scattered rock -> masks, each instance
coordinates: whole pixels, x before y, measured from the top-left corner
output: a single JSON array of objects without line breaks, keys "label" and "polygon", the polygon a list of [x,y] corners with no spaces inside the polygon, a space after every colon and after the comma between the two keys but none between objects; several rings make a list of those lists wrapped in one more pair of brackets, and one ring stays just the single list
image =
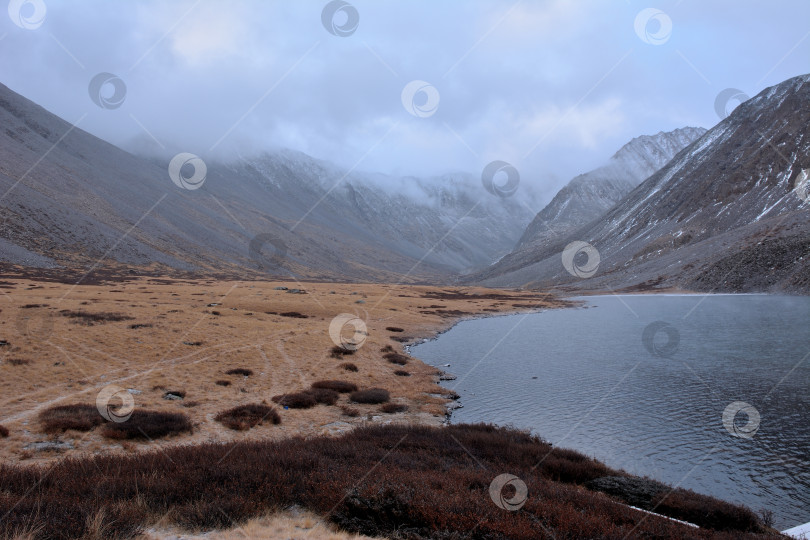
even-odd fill
[{"label": "scattered rock", "polygon": [[299,289],[295,288],[293,289],[287,289],[286,291],[287,293],[296,294],[306,294],[306,291],[302,289]]},{"label": "scattered rock", "polygon": [[180,400],[184,399],[185,396],[185,392],[179,391],[168,391],[163,394],[163,398],[169,400]]},{"label": "scattered rock", "polygon": [[356,304],[365,304],[365,300],[361,300],[363,299],[355,301]]},{"label": "scattered rock", "polygon": [[456,380],[458,376],[444,372],[442,372],[439,376],[439,380],[442,381],[449,381]]},{"label": "scattered rock", "polygon": [[207,304],[207,307],[213,307],[221,305],[221,303],[211,303]]},{"label": "scattered rock", "polygon": [[288,288],[284,286],[278,286],[273,288],[275,289],[273,290],[288,290]]},{"label": "scattered rock", "polygon": [[74,449],[74,445],[70,442],[58,441],[41,441],[27,444],[23,448],[23,450],[31,450],[47,452],[48,451],[60,452]]},{"label": "scattered rock", "polygon": [[135,389],[130,388],[126,390],[128,391],[127,392],[133,395],[138,395],[142,394],[142,391]]},{"label": "scattered rock", "polygon": [[2,339],[4,340],[0,340],[0,347],[7,347],[11,346],[10,342],[6,341],[8,340]]}]

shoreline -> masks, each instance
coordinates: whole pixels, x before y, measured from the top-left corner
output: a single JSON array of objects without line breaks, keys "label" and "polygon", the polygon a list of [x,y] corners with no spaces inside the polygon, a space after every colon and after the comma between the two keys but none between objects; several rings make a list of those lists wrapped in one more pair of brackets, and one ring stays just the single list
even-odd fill
[{"label": "shoreline", "polygon": [[[69,456],[138,452],[145,444],[104,439],[93,430],[44,433],[37,416],[52,407],[78,403],[93,405],[100,391],[111,385],[130,393],[137,408],[185,414],[193,424],[193,432],[148,442],[162,448],[183,444],[341,434],[366,425],[397,423],[441,425],[453,400],[437,382],[439,370],[408,354],[403,367],[385,358],[386,348],[403,354],[411,343],[436,338],[463,320],[538,311],[570,304],[551,294],[466,287],[438,287],[415,285],[192,281],[148,277],[104,284],[72,286],[55,282],[5,278],[6,300],[2,307],[4,320],[0,335],[10,346],[0,348],[0,393],[4,398],[0,425],[10,430],[9,437],[0,438],[0,457],[8,462],[47,463]],[[307,409],[279,409],[282,421],[278,427],[258,427],[244,432],[227,429],[213,419],[223,409],[263,401],[271,405],[272,396],[301,391],[317,380],[346,380],[362,388],[385,387],[391,392],[391,402],[408,410],[392,414],[381,412],[377,406],[352,403],[344,393],[333,407],[321,405]],[[355,354],[334,357],[329,323],[342,312],[364,320],[369,332]],[[82,313],[122,315],[121,322],[71,318]],[[236,368],[251,370],[251,376],[227,376],[226,371]],[[186,394],[173,402],[163,394],[174,391]],[[357,372],[342,370],[343,364],[356,364]],[[47,335],[36,334],[44,322]],[[289,294],[299,288],[307,289],[305,294]],[[409,376],[394,376],[400,370]]]}]

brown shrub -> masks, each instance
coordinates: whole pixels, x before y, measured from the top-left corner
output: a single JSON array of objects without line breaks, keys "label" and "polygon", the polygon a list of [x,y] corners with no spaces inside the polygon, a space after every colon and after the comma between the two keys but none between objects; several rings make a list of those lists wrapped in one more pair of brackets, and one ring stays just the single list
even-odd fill
[{"label": "brown shrub", "polygon": [[380,409],[381,412],[389,414],[399,413],[407,411],[409,407],[405,404],[391,403],[385,403]]},{"label": "brown shrub", "polygon": [[[582,479],[624,474],[579,454],[559,451],[538,438],[516,430],[479,424],[437,428],[393,425],[361,427],[339,437],[319,437],[217,444],[181,445],[133,455],[97,455],[59,461],[51,467],[0,465],[0,538],[14,537],[20,530],[37,530],[37,538],[84,538],[101,527],[88,527],[88,517],[103,515],[104,538],[128,538],[160,516],[169,524],[199,531],[228,526],[294,504],[321,515],[348,532],[387,537],[432,538],[503,538],[527,540],[545,537],[567,538],[746,539],[762,538],[748,532],[751,522],[715,499],[700,501],[708,515],[722,516],[727,531],[712,529],[703,518],[695,519],[699,529],[637,511],[573,482],[554,480],[560,468],[579,467]],[[489,495],[490,484],[499,471],[509,471],[527,484],[529,496],[520,512],[504,512],[493,505]],[[375,474],[367,475],[370,464],[378,464]]]},{"label": "brown shrub", "polygon": [[234,369],[230,369],[225,372],[228,375],[238,375],[249,376],[253,375],[253,371],[249,369],[243,368],[232,368]]},{"label": "brown shrub", "polygon": [[400,332],[404,332],[404,329],[399,327],[388,326],[390,327],[386,327],[386,330],[391,332],[395,332],[399,333]]},{"label": "brown shrub", "polygon": [[280,316],[292,318],[300,318],[304,319],[310,317],[307,315],[305,315],[298,312],[282,312],[284,313],[279,313]]},{"label": "brown shrub", "polygon": [[101,434],[105,437],[113,439],[147,439],[151,440],[185,432],[192,432],[192,425],[187,416],[181,413],[173,413],[145,410],[135,410],[129,419],[124,422],[107,422],[102,429]]},{"label": "brown shrub", "polygon": [[404,343],[408,342],[414,339],[413,337],[409,336],[391,336],[390,339],[397,342]]},{"label": "brown shrub", "polygon": [[403,370],[395,370],[394,373],[397,376],[402,376],[407,377],[412,375],[408,372]]},{"label": "brown shrub", "polygon": [[150,328],[154,327],[152,323],[137,323],[135,324],[131,324],[127,327],[130,329]]},{"label": "brown shrub", "polygon": [[336,380],[324,380],[312,383],[312,388],[319,388],[332,390],[341,393],[347,393],[357,391],[358,389],[357,385],[351,382]]},{"label": "brown shrub", "polygon": [[0,426],[0,438],[5,438],[9,436],[9,431],[5,426],[1,425]]},{"label": "brown shrub", "polygon": [[371,388],[369,389],[361,390],[350,393],[350,400],[357,403],[372,404],[377,404],[384,403],[390,400],[390,395],[387,390],[379,388]]},{"label": "brown shrub", "polygon": [[394,348],[389,344],[380,349],[380,352],[394,352]]},{"label": "brown shrub", "polygon": [[30,364],[30,360],[26,359],[22,359],[12,358],[7,361],[10,365],[15,366],[27,365]]},{"label": "brown shrub", "polygon": [[390,362],[394,364],[401,365],[406,365],[409,361],[408,357],[402,354],[394,352],[389,352],[382,356]]},{"label": "brown shrub", "polygon": [[271,400],[283,407],[294,409],[302,409],[314,407],[317,403],[315,398],[310,392],[297,392],[274,396]]},{"label": "brown shrub", "polygon": [[346,362],[341,364],[338,366],[345,370],[351,372],[357,372],[359,371],[358,367],[354,363]]},{"label": "brown shrub", "polygon": [[43,432],[50,433],[62,432],[69,429],[80,431],[89,431],[97,426],[107,422],[104,418],[98,411],[96,406],[87,404],[72,404],[68,405],[54,406],[40,412],[38,418],[42,426]]},{"label": "brown shrub", "polygon": [[93,313],[80,310],[61,310],[59,313],[63,316],[77,320],[76,322],[90,326],[97,323],[110,322],[116,322],[128,320],[132,320],[134,318],[120,313],[108,312]]},{"label": "brown shrub", "polygon": [[333,346],[330,352],[330,356],[333,358],[337,358],[339,359],[347,355],[353,355],[356,351],[353,349],[347,349],[340,346]]},{"label": "brown shrub", "polygon": [[219,413],[215,416],[215,420],[232,429],[242,431],[247,430],[266,421],[273,424],[281,424],[281,418],[276,410],[264,404],[249,404],[235,407]]},{"label": "brown shrub", "polygon": [[339,397],[339,393],[334,390],[323,388],[313,388],[305,392],[307,392],[313,396],[317,403],[328,405],[334,405],[338,401]]},{"label": "brown shrub", "polygon": [[226,387],[231,385],[231,382],[227,380],[219,380],[215,381],[215,384],[221,386]]}]

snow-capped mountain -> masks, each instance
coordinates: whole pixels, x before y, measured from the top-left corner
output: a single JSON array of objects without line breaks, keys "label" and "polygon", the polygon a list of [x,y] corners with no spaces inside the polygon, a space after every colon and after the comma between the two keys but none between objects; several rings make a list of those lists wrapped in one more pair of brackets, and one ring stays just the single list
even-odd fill
[{"label": "snow-capped mountain", "polygon": [[538,249],[603,215],[640,183],[671,160],[676,154],[707,131],[701,127],[685,127],[669,132],[660,132],[656,135],[635,137],[614,154],[606,165],[575,177],[557,193],[550,203],[537,214],[518,242],[517,249]]},{"label": "snow-capped mountain", "polygon": [[0,262],[37,268],[62,267],[82,273],[89,268],[151,267],[154,272],[176,270],[236,275],[261,273],[350,280],[443,281],[473,266],[486,264],[509,251],[531,219],[530,205],[489,195],[475,176],[459,173],[436,178],[402,178],[348,171],[298,152],[283,149],[226,163],[208,161],[206,178],[200,189],[184,190],[172,183],[167,168],[172,155],[161,159],[134,156],[75,127],[0,84],[0,210]]},{"label": "snow-capped mountain", "polygon": [[[600,219],[574,231],[550,246],[514,252],[474,278],[486,284],[511,285],[537,284],[594,289],[677,287],[710,291],[758,291],[773,290],[806,291],[810,282],[810,208],[807,180],[810,164],[810,139],[807,128],[810,117],[810,75],[802,75],[765,90],[736,108],[732,114],[678,154],[675,158],[632,191]],[[573,242],[587,242],[592,248],[581,249],[577,259],[568,260],[569,272],[563,264],[563,251]]]}]

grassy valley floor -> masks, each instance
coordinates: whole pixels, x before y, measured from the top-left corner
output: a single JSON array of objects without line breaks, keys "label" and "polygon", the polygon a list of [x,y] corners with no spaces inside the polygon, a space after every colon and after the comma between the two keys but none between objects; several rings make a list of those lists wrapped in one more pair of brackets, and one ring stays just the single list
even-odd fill
[{"label": "grassy valley floor", "polygon": [[[343,536],[336,529],[375,537],[496,538],[581,537],[732,538],[770,533],[750,511],[695,494],[631,479],[575,452],[557,449],[522,432],[485,426],[440,427],[453,396],[438,384],[438,370],[403,354],[403,343],[436,335],[464,317],[566,306],[567,301],[543,294],[482,289],[398,285],[197,281],[149,278],[80,286],[5,276],[0,285],[0,536],[50,538],[172,537],[185,530],[210,538]],[[528,498],[518,512],[500,509],[489,494],[491,481],[501,473],[515,474],[528,486]],[[701,530],[630,509],[622,501],[702,525]],[[354,351],[334,345],[351,339],[360,346]]]}]

